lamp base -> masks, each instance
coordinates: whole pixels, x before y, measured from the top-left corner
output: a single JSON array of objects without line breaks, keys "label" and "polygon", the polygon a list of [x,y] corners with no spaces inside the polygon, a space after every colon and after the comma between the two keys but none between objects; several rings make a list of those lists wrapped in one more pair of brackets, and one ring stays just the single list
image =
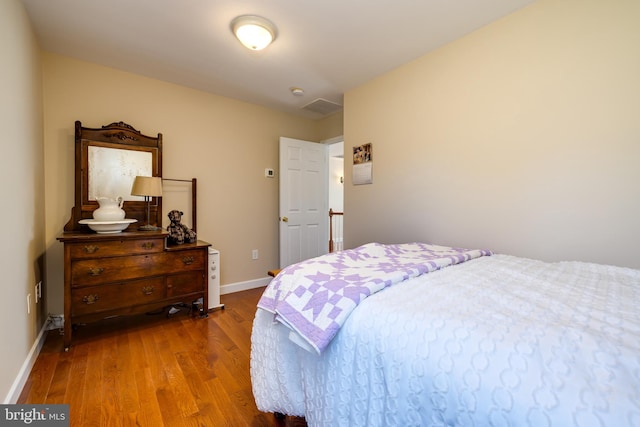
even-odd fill
[{"label": "lamp base", "polygon": [[138,231],[158,231],[162,230],[162,228],[147,224],[148,225],[145,225],[138,227]]}]

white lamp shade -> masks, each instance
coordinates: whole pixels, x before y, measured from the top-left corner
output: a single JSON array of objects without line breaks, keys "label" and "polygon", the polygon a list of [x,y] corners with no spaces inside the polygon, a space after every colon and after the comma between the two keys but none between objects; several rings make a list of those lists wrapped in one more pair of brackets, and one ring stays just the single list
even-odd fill
[{"label": "white lamp shade", "polygon": [[232,30],[240,42],[246,47],[252,50],[262,50],[275,40],[276,34],[275,26],[269,21],[259,16],[247,15],[235,18],[231,23]]},{"label": "white lamp shade", "polygon": [[162,179],[159,177],[155,177],[137,176],[134,181],[132,187],[131,194],[137,196],[141,196],[158,197],[162,196]]}]

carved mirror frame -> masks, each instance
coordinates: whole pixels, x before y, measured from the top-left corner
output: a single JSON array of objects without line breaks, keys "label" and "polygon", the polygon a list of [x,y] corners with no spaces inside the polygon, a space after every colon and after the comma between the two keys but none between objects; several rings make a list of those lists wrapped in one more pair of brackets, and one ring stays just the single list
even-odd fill
[{"label": "carved mirror frame", "polygon": [[[132,181],[136,176],[127,176],[136,173],[138,165],[132,165],[134,158],[150,159],[150,164],[145,164],[143,169],[151,172],[151,176],[162,177],[162,134],[158,133],[157,137],[147,136],[124,122],[116,122],[97,128],[82,127],[81,122],[75,121],[75,205],[72,209],[71,216],[63,231],[89,231],[88,226],[79,224],[80,219],[92,219],[94,210],[99,207],[96,196],[115,198],[122,195],[125,201],[123,207],[126,213],[126,218],[137,219],[126,231],[135,231],[139,225],[146,223],[146,203],[143,198],[130,195],[130,185],[120,185],[121,191],[127,194],[98,194],[100,184],[91,180],[107,181],[109,176]],[[152,197],[150,205],[150,224],[158,226],[162,225],[162,197]],[[109,153],[107,157],[113,160],[105,164],[95,165],[103,156],[95,155],[99,152]]]}]

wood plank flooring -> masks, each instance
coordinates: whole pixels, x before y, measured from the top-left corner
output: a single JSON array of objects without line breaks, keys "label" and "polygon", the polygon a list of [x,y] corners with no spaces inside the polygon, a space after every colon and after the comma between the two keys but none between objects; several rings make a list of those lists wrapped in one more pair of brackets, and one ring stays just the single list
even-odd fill
[{"label": "wood plank flooring", "polygon": [[293,417],[278,420],[273,414],[259,412],[253,399],[249,369],[251,328],[256,304],[264,288],[260,288],[221,296],[226,309],[212,312],[206,320],[190,315],[185,308],[168,318],[162,314],[121,317],[81,326],[74,332],[72,346],[68,352],[63,351],[62,336],[56,331],[50,331],[19,399],[18,403],[47,404],[66,403],[70,405],[70,426],[154,426],[297,426],[306,426],[304,419]]}]

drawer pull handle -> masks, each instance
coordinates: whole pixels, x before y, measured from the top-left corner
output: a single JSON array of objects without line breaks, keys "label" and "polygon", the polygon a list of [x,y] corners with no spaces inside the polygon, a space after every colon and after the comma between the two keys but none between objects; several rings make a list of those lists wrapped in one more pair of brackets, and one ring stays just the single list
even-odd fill
[{"label": "drawer pull handle", "polygon": [[155,289],[153,286],[146,286],[142,288],[142,291],[144,295],[150,295],[154,293]]},{"label": "drawer pull handle", "polygon": [[103,273],[104,269],[100,267],[95,267],[97,268],[90,268],[89,270],[89,274],[92,276],[98,276]]},{"label": "drawer pull handle", "polygon": [[182,260],[185,265],[189,265],[193,263],[194,261],[194,260],[193,256],[186,256],[182,258]]},{"label": "drawer pull handle", "polygon": [[155,244],[154,242],[145,242],[141,245],[143,249],[149,250],[154,248]]},{"label": "drawer pull handle", "polygon": [[86,304],[88,305],[96,303],[99,299],[99,296],[96,294],[91,294],[93,295],[88,295],[83,297],[82,301]]},{"label": "drawer pull handle", "polygon": [[99,249],[99,247],[95,245],[87,245],[83,247],[83,251],[88,254],[92,254],[98,251]]}]

